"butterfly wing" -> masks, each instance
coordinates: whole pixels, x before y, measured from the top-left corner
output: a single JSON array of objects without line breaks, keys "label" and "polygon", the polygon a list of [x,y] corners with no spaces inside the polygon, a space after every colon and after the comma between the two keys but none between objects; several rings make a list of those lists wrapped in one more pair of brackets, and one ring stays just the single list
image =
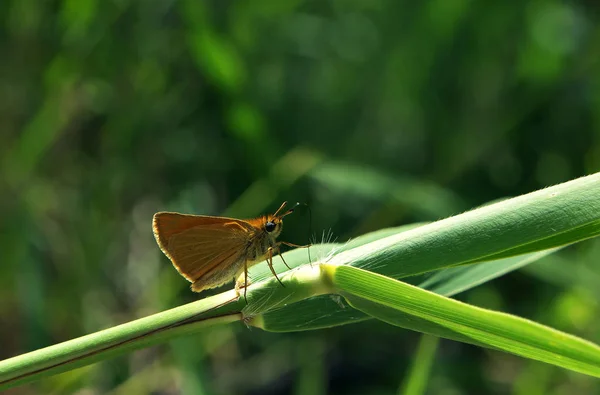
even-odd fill
[{"label": "butterfly wing", "polygon": [[[216,287],[230,280],[232,277],[227,278],[211,275],[214,270],[226,270],[239,261],[245,253],[247,244],[253,233],[253,227],[245,221],[222,217],[200,216],[164,212],[155,214],[153,221],[153,229],[156,240],[162,250],[182,276],[194,284],[194,288],[199,290]],[[203,284],[203,280],[209,283]]]}]

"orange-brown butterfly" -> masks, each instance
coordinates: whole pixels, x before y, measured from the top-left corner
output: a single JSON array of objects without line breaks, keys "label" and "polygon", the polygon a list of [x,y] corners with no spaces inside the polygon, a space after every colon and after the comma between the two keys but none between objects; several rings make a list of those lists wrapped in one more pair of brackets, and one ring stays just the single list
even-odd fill
[{"label": "orange-brown butterfly", "polygon": [[[239,278],[244,272],[244,299],[246,295],[246,286],[248,282],[248,268],[266,259],[272,273],[283,286],[272,265],[273,256],[280,251],[281,244],[293,247],[309,247],[276,240],[282,230],[284,217],[292,213],[299,203],[286,211],[285,201],[274,214],[246,220],[212,216],[189,215],[170,212],[159,212],[153,216],[153,232],[158,245],[181,275],[192,283],[191,289],[196,292],[217,287],[228,282],[233,278],[237,279],[236,288],[238,290]],[[290,268],[280,254],[285,265]]]}]

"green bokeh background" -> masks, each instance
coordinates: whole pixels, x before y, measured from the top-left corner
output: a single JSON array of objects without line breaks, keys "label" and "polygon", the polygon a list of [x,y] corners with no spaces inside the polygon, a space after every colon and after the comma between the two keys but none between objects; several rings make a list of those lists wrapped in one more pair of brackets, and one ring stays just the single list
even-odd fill
[{"label": "green bokeh background", "polygon": [[[447,0],[424,2],[369,0],[323,1],[79,0],[3,0],[0,6],[0,358],[10,357],[198,299],[157,248],[151,232],[151,216],[158,210],[249,217],[275,210],[283,200],[307,202],[312,210],[312,234],[343,240],[384,227],[443,218],[496,199],[518,195],[600,170],[600,7],[594,2],[532,0],[523,2]],[[398,390],[414,356],[418,334],[371,321],[315,332],[280,334],[251,330],[240,323],[87,367],[13,390],[11,394],[63,393],[158,394],[393,394]],[[592,240],[566,249],[527,268],[456,297],[469,303],[514,313],[600,343],[600,242]],[[506,354],[442,340],[429,383],[428,394],[599,394],[599,380]],[[297,243],[307,242],[309,217],[302,212],[288,218],[282,239]]]}]

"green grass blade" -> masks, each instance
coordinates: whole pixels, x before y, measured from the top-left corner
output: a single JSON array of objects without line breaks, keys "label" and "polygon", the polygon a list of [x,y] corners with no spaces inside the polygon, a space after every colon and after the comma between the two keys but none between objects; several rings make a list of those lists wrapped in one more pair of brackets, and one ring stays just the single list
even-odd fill
[{"label": "green grass blade", "polygon": [[473,262],[483,261],[562,246],[586,239],[600,234],[600,172],[552,187],[483,207],[460,215],[402,232],[335,255],[327,262],[337,265],[348,265],[362,268],[395,278],[399,278]]},{"label": "green grass blade", "polygon": [[358,310],[354,309],[346,303],[344,299],[337,295],[322,295],[287,306],[256,315],[247,324],[272,332],[291,332],[321,329],[360,322],[372,318]]},{"label": "green grass blade", "polygon": [[600,378],[600,346],[576,337],[519,317],[475,307],[383,276],[353,267],[325,265],[325,269],[330,274],[332,283],[353,307],[376,318],[397,326],[437,336],[512,353],[524,357],[544,362]]},{"label": "green grass blade", "polygon": [[439,342],[439,338],[434,336],[422,335],[418,345],[416,354],[406,380],[400,388],[399,394],[404,395],[420,395],[425,392],[430,375],[430,373],[435,357]]},{"label": "green grass blade", "polygon": [[306,265],[298,270],[281,277],[287,285],[283,288],[273,276],[269,280],[249,285],[247,294],[248,304],[232,290],[163,312],[75,339],[11,358],[0,362],[0,390],[26,383],[103,360],[141,348],[165,342],[180,336],[191,334],[212,325],[241,321],[282,305],[293,304],[308,298],[331,292],[329,285],[323,281],[319,267]]},{"label": "green grass blade", "polygon": [[542,250],[558,246],[564,246],[571,243],[564,240],[571,240],[582,241],[586,239],[594,237],[600,234],[600,221],[595,221],[580,227],[566,231],[560,234],[554,235],[550,237],[525,244],[494,254],[473,260],[464,264],[475,263],[483,261],[494,260]]},{"label": "green grass blade", "polygon": [[600,274],[594,269],[593,261],[588,265],[573,265],[571,261],[567,258],[555,255],[548,258],[538,264],[526,267],[524,272],[535,277],[540,280],[562,287],[568,288],[576,285],[587,290],[598,299],[600,299]]},{"label": "green grass blade", "polygon": [[233,290],[224,293],[111,328],[5,360],[0,361],[0,391],[5,389],[83,366],[137,349],[164,342],[183,335],[194,333],[208,326],[241,320],[240,310],[243,302],[238,302]]},{"label": "green grass blade", "polygon": [[476,265],[472,265],[449,268],[436,272],[419,285],[420,287],[445,296],[451,296],[467,290],[510,272],[516,270],[556,252],[558,248],[546,250],[497,260]]},{"label": "green grass blade", "polygon": [[438,218],[455,212],[459,212],[465,209],[464,204],[460,198],[453,193],[433,183],[404,176],[384,174],[381,170],[377,170],[364,166],[358,166],[352,163],[333,161],[325,161],[311,171],[308,175],[314,180],[327,186],[328,189],[343,195],[360,196],[367,198],[395,202],[426,218]]}]

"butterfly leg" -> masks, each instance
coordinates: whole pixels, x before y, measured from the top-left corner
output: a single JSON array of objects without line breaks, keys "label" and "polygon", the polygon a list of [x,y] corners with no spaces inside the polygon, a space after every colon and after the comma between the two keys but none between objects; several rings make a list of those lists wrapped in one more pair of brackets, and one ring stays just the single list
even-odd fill
[{"label": "butterfly leg", "polygon": [[280,242],[280,244],[283,244],[292,247],[303,248],[307,248],[313,245],[311,244],[303,245],[299,245],[283,241]]},{"label": "butterfly leg", "polygon": [[272,273],[278,281],[282,286],[283,287],[285,287],[277,275],[273,267],[273,248],[269,246],[267,258],[267,263]]},{"label": "butterfly leg", "polygon": [[239,228],[243,231],[246,232],[249,230],[247,229],[239,223],[235,221],[231,221],[233,222],[228,222],[224,224],[224,226],[231,225],[237,226]]},{"label": "butterfly leg", "polygon": [[279,242],[281,243],[277,243],[276,249],[277,249],[278,254],[282,260],[284,264],[288,269],[292,270],[292,269],[287,263],[283,257],[279,248],[279,245],[284,242]]},{"label": "butterfly leg", "polygon": [[[301,248],[308,248],[313,245],[311,244],[303,245],[299,245],[283,241],[281,241],[278,243],[278,247],[280,244],[283,244],[287,246]],[[309,262],[313,262],[312,261],[310,254],[310,249],[308,249],[308,252]],[[284,262],[289,269],[289,267],[285,261],[284,259]],[[283,261],[283,256],[282,259]]]},{"label": "butterfly leg", "polygon": [[248,261],[245,259],[242,268],[234,277],[235,281],[235,290],[237,297],[242,295],[241,289],[244,289],[243,295],[247,305],[248,304],[246,295],[247,293],[246,288],[252,283],[249,277],[248,268]]},{"label": "butterfly leg", "polygon": [[248,260],[244,259],[244,298],[247,306],[248,303],[246,295],[248,284],[248,272],[247,261]]}]

